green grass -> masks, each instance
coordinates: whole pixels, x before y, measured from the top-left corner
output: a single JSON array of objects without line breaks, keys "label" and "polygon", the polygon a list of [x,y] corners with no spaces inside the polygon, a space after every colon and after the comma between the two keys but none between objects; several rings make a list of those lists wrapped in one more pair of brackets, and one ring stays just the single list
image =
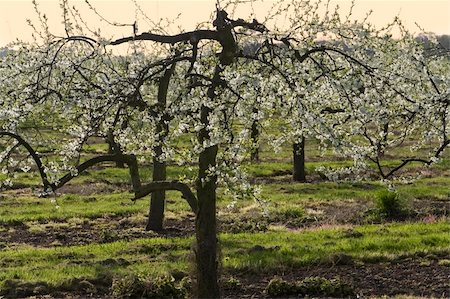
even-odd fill
[{"label": "green grass", "polygon": [[105,143],[93,143],[89,144],[85,144],[83,147],[84,151],[91,153],[97,153],[106,154],[108,151],[109,146]]},{"label": "green grass", "polygon": [[[221,237],[222,246],[231,252],[225,259],[224,265],[237,270],[245,268],[256,271],[267,271],[275,269],[292,268],[320,263],[333,263],[333,256],[337,254],[347,254],[357,261],[368,262],[383,260],[390,260],[420,253],[445,252],[450,251],[450,226],[447,221],[433,224],[414,223],[408,224],[374,225],[363,226],[352,229],[360,234],[348,233],[348,229],[320,229],[303,232],[279,231],[266,233],[250,234],[246,233],[234,235],[225,235]],[[256,244],[263,245],[267,248],[279,246],[279,249],[252,253],[241,254]]]},{"label": "green grass", "polygon": [[56,199],[56,203],[52,202],[52,198],[21,197],[17,199],[11,199],[11,203],[14,202],[13,208],[0,211],[0,222],[24,221],[53,220],[57,219],[61,220],[73,217],[84,217],[91,218],[98,217],[104,214],[111,214],[122,215],[136,212],[142,209],[144,205],[140,202],[133,204],[129,199],[132,197],[127,193],[121,193],[117,194],[89,196],[71,195],[62,196]]},{"label": "green grass", "polygon": [[[262,196],[273,202],[285,202],[313,200],[319,200],[368,199],[374,198],[379,191],[387,187],[379,182],[364,181],[355,183],[347,182],[340,183],[332,182],[310,183],[273,184],[263,186],[263,191]],[[413,184],[399,185],[397,187],[399,195],[407,199],[417,199],[428,198],[446,200],[450,199],[450,189],[448,188],[449,178],[441,177],[439,178],[429,178],[416,180]]]},{"label": "green grass", "polygon": [[[339,183],[321,180],[310,183],[295,183],[290,180],[292,150],[289,146],[284,146],[279,154],[274,154],[263,140],[262,162],[257,164],[246,163],[243,167],[256,181],[262,183],[260,196],[268,205],[257,205],[252,198],[237,202],[235,210],[228,208],[231,198],[219,187],[217,200],[219,219],[232,222],[238,229],[223,230],[239,232],[219,234],[223,272],[254,273],[279,273],[305,266],[322,264],[327,268],[339,263],[376,263],[409,258],[440,260],[443,264],[448,262],[443,257],[450,255],[450,224],[442,212],[426,224],[418,217],[415,223],[388,223],[384,218],[376,225],[355,225],[370,222],[358,213],[360,222],[343,226],[326,223],[324,227],[320,227],[321,221],[308,223],[302,221],[311,218],[310,210],[334,213],[332,209],[337,206],[356,205],[363,210],[372,208],[371,203],[385,186],[377,180]],[[22,222],[29,226],[29,233],[44,233],[46,229],[59,233],[66,229],[77,230],[76,225],[87,223],[99,232],[106,231],[115,234],[114,227],[123,219],[137,226],[123,229],[123,235],[103,241],[93,238],[93,242],[115,242],[77,246],[62,246],[56,242],[53,247],[45,248],[15,243],[0,242],[0,283],[8,279],[19,279],[25,281],[45,281],[57,286],[70,278],[95,277],[103,273],[113,273],[117,275],[132,272],[138,275],[157,276],[164,275],[174,270],[190,272],[192,268],[192,251],[193,237],[144,238],[125,241],[131,230],[144,230],[143,223],[147,216],[149,205],[149,196],[134,202],[130,201],[134,194],[125,190],[131,189],[128,169],[115,168],[113,163],[105,163],[83,173],[69,183],[71,192],[79,193],[56,196],[56,203],[52,202],[52,198],[37,198],[28,190],[10,190],[0,194],[0,230],[7,233],[14,230],[14,224]],[[421,178],[410,184],[396,184],[398,197],[407,202],[414,200],[433,200],[445,202],[450,200],[449,177],[450,159],[445,159],[430,169],[433,178]],[[316,167],[323,166],[332,168],[352,166],[352,161],[336,159],[330,150],[323,154],[319,152],[317,141],[307,141],[307,174],[317,180]],[[188,206],[178,192],[167,192],[166,219],[176,219],[181,222],[190,211]],[[181,167],[170,165],[168,169],[168,180],[182,177],[195,178],[197,166]],[[18,173],[14,182],[22,186],[37,187],[40,183],[38,172]],[[84,160],[95,154],[107,152],[107,145],[97,138],[85,147]],[[151,165],[142,165],[140,171],[142,183],[150,182],[152,175]],[[188,144],[187,136],[178,141],[179,147],[186,148]],[[386,165],[395,165],[400,161],[396,157],[386,161]],[[290,230],[288,224],[298,223],[297,230]],[[81,188],[93,191],[91,195],[83,195]],[[395,153],[401,155],[407,152],[406,146]],[[268,217],[263,216],[264,207],[269,211]],[[410,165],[407,170],[413,172],[415,165]],[[257,224],[268,230],[262,233]],[[309,228],[300,230],[304,223]],[[110,222],[110,216],[114,216],[114,223]]]},{"label": "green grass", "polygon": [[[145,213],[148,208],[148,198],[132,202],[133,193],[127,192],[104,194],[84,195],[70,194],[57,197],[57,203],[52,203],[50,198],[39,198],[32,196],[15,196],[8,191],[0,204],[0,222],[23,221],[32,221],[44,219],[67,219],[73,217],[83,217],[92,218],[99,217],[104,214],[125,215],[136,213]],[[364,181],[356,183],[347,182],[343,183],[328,182],[312,183],[270,184],[262,185],[261,198],[268,202],[269,207],[283,206],[287,209],[291,207],[302,206],[307,203],[316,202],[351,200],[373,200],[378,192],[386,187],[378,182]],[[443,177],[418,179],[414,184],[400,185],[397,188],[400,197],[406,200],[423,199],[448,200],[450,196],[450,192],[448,188],[449,178]],[[107,183],[118,182],[126,183],[127,175],[127,169],[105,169],[91,172],[78,178],[72,183],[79,184],[88,181],[94,181],[101,177],[107,177]],[[178,213],[185,213],[189,208],[178,192],[168,192],[167,197],[170,201],[166,209]],[[219,189],[218,208],[223,208],[230,203],[229,197],[223,196]],[[239,207],[244,207],[253,204],[252,199],[238,203]]]},{"label": "green grass", "polygon": [[[223,264],[224,270],[237,271],[265,271],[270,272],[321,263],[330,264],[336,254],[345,254],[350,256],[353,261],[361,262],[387,261],[417,255],[444,254],[450,252],[450,224],[444,221],[431,224],[416,223],[383,225],[369,225],[353,228],[360,234],[349,233],[347,229],[332,228],[293,232],[289,231],[271,231],[264,233],[221,234],[219,238],[222,249]],[[153,238],[130,241],[122,241],[104,244],[51,248],[34,248],[26,246],[11,249],[7,247],[0,251],[0,264],[2,268],[0,275],[0,281],[14,278],[29,281],[44,281],[55,284],[70,278],[84,276],[94,276],[102,272],[112,271],[117,274],[128,271],[149,275],[163,275],[174,269],[188,271],[190,266],[192,238]],[[257,245],[264,246],[267,250],[257,251],[250,250]],[[126,264],[114,263],[120,259],[125,260]]]},{"label": "green grass", "polygon": [[[96,218],[105,215],[128,215],[147,212],[148,208],[148,197],[132,202],[133,194],[126,192],[121,193],[106,194],[101,194],[85,196],[74,194],[70,194],[56,197],[56,202],[52,202],[55,198],[18,197],[9,196],[3,199],[0,208],[0,223],[33,221],[46,220],[66,220],[72,218]],[[178,192],[167,192],[167,199],[171,201],[167,205],[167,210],[174,212],[183,213],[190,211],[188,205]]]},{"label": "green grass", "polygon": [[[55,284],[66,279],[83,276],[91,277],[101,272],[113,271],[118,273],[129,270],[136,272],[144,272],[156,275],[163,273],[167,273],[169,269],[186,268],[188,262],[185,258],[189,252],[191,240],[180,238],[174,239],[156,238],[127,242],[123,241],[104,244],[55,248],[39,248],[25,247],[12,250],[4,250],[0,252],[0,263],[2,267],[2,273],[0,273],[0,281],[7,279],[20,279],[28,281],[44,281]],[[127,265],[122,267],[110,259],[120,259],[127,260]],[[169,255],[173,260],[169,263]]]},{"label": "green grass", "polygon": [[407,199],[416,199],[429,198],[437,200],[450,200],[450,193],[449,182],[450,182],[448,177],[436,177],[432,178],[426,178],[414,181],[412,184],[401,185],[397,187],[399,194]]}]

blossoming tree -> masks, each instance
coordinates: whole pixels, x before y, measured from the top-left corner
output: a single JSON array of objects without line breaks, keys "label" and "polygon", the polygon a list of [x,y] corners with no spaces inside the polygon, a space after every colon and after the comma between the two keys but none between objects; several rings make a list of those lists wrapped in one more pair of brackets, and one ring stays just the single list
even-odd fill
[{"label": "blossoming tree", "polygon": [[[264,24],[254,20],[244,20],[227,14],[239,1],[218,4],[213,21],[192,31],[169,34],[157,23],[146,32],[139,33],[135,22],[130,36],[113,40],[106,39],[97,31],[90,30],[76,10],[70,8],[66,0],[62,4],[66,33],[62,38],[51,34],[42,15],[42,43],[28,45],[18,44],[15,51],[3,61],[1,76],[7,79],[1,89],[1,135],[11,141],[2,150],[1,162],[6,164],[5,171],[17,169],[20,163],[37,165],[46,191],[54,191],[92,165],[105,161],[122,161],[129,166],[136,200],[152,193],[149,227],[160,229],[164,207],[164,190],[179,190],[196,215],[195,228],[196,284],[197,296],[201,298],[219,298],[216,214],[216,194],[218,183],[240,195],[248,194],[252,190],[237,166],[252,148],[249,142],[251,128],[256,120],[263,126],[277,117],[287,119],[288,128],[273,142],[277,145],[286,141],[297,143],[305,136],[314,136],[340,153],[354,158],[358,166],[369,157],[384,171],[379,160],[388,147],[394,147],[407,137],[417,136],[417,129],[427,132],[419,145],[433,138],[440,142],[431,161],[438,157],[448,145],[448,64],[444,56],[439,58],[440,63],[422,56],[422,51],[405,32],[401,41],[390,38],[385,31],[378,31],[365,21],[355,22],[341,16],[337,10],[319,11],[323,4],[307,1],[282,1],[275,5]],[[122,151],[81,162],[81,150],[91,137],[111,137]],[[196,162],[198,169],[193,192],[189,181],[167,180],[165,173],[166,161],[176,161],[181,164]],[[153,182],[141,183],[135,156],[151,159],[154,165]],[[189,150],[178,152],[172,143],[183,135],[196,136],[190,139]],[[110,49],[125,44],[130,45],[131,52],[125,56],[113,55]],[[13,155],[20,145],[32,159],[15,161]],[[44,146],[58,158],[43,162],[40,146]],[[279,15],[289,21],[288,29],[277,28],[276,19]],[[242,50],[250,44],[259,45],[255,51]],[[45,138],[44,131],[50,129],[54,133]],[[410,157],[399,165],[418,160]],[[383,177],[389,177],[390,173],[381,172]],[[326,37],[330,42],[320,43]]]}]

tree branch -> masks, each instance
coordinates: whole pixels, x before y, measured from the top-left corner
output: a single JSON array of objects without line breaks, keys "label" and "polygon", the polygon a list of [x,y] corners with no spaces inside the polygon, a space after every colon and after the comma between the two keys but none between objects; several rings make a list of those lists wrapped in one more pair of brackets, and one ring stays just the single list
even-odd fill
[{"label": "tree branch", "polygon": [[[388,178],[394,175],[395,173],[408,164],[414,162],[419,162],[427,165],[431,165],[433,163],[433,159],[428,160],[424,159],[416,158],[408,158],[410,159],[406,159],[402,160],[402,163],[390,170],[387,174],[383,175],[382,175],[384,179]],[[435,158],[439,158],[442,153],[446,148],[446,147],[450,145],[450,140],[446,140],[446,141],[442,143],[440,147],[437,150],[434,155]]]},{"label": "tree branch", "polygon": [[255,31],[262,33],[267,32],[268,30],[266,26],[264,24],[260,23],[255,19],[253,19],[252,23],[247,22],[242,19],[233,20],[228,18],[225,19],[230,22],[233,28],[236,27],[241,27]]},{"label": "tree branch", "polygon": [[125,43],[132,41],[139,40],[151,41],[168,44],[173,44],[181,42],[190,42],[195,43],[203,39],[220,41],[219,35],[217,31],[207,30],[197,30],[173,35],[164,35],[156,34],[148,32],[138,35],[121,38],[110,42],[110,45],[117,45]]},{"label": "tree branch", "polygon": [[146,196],[152,192],[161,191],[174,190],[178,191],[182,193],[182,197],[186,200],[194,213],[197,214],[198,208],[198,202],[196,197],[188,185],[184,183],[177,181],[155,181],[142,186],[141,187],[138,192],[136,192],[133,200],[136,200]]},{"label": "tree branch", "polygon": [[49,182],[46,174],[44,170],[44,167],[41,160],[39,155],[32,147],[32,146],[19,135],[11,132],[4,131],[0,131],[0,137],[3,136],[8,136],[13,138],[29,152],[37,167],[39,171],[44,187],[45,190],[50,189],[55,190],[53,185]]},{"label": "tree branch", "polygon": [[44,194],[50,190],[54,192],[55,191],[63,186],[82,172],[91,167],[99,163],[106,162],[122,162],[127,164],[129,168],[133,189],[136,194],[141,187],[141,184],[136,157],[132,155],[117,154],[97,156],[86,161],[76,167],[76,173],[69,173],[65,175],[56,183],[49,183],[45,168],[39,155],[28,142],[23,139],[20,135],[10,132],[4,131],[0,131],[0,137],[4,136],[8,136],[13,138],[17,141],[19,146],[25,147],[34,161],[40,174],[44,188]]},{"label": "tree branch", "polygon": [[59,179],[57,184],[53,184],[53,189],[54,191],[60,188],[71,180],[76,177],[82,172],[91,167],[97,164],[104,162],[121,162],[125,163],[129,166],[133,189],[135,192],[139,189],[141,185],[138,171],[136,159],[134,155],[114,154],[104,155],[95,157],[88,160],[84,162],[76,167],[77,172],[75,174],[69,173],[65,175],[60,179]]}]

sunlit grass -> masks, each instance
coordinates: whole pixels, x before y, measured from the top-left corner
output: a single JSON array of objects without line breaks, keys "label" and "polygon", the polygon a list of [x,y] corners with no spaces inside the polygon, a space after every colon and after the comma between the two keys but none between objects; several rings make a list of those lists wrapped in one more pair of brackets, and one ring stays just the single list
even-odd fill
[{"label": "sunlit grass", "polygon": [[[447,221],[433,224],[414,223],[409,224],[373,225],[354,227],[349,233],[349,229],[318,229],[300,232],[282,231],[254,234],[245,233],[233,235],[223,235],[221,239],[223,246],[232,252],[225,259],[225,265],[230,268],[241,269],[246,268],[258,271],[266,271],[303,266],[320,263],[334,263],[333,256],[337,254],[343,254],[348,255],[353,259],[360,262],[387,261],[408,255],[419,253],[445,252],[450,250],[450,226]],[[268,249],[251,253],[251,247],[256,244],[261,245]]]},{"label": "sunlit grass", "polygon": [[[7,279],[20,279],[28,281],[44,281],[52,283],[60,282],[65,279],[83,276],[93,276],[99,272],[113,271],[117,273],[128,270],[144,271],[156,275],[167,272],[169,269],[186,268],[188,262],[186,258],[190,248],[191,240],[184,238],[169,239],[163,238],[153,238],[128,242],[122,241],[110,243],[56,248],[40,248],[26,247],[0,251],[0,262],[3,266],[0,275],[0,281]],[[173,257],[173,261],[164,258],[162,253]],[[112,259],[122,259],[116,264]]]},{"label": "sunlit grass", "polygon": [[[233,201],[221,186],[217,192],[218,219],[231,227],[236,222],[238,233],[223,233],[219,235],[223,272],[276,273],[312,265],[332,266],[342,262],[355,264],[387,262],[404,258],[433,259],[445,264],[450,253],[450,224],[442,212],[425,224],[417,217],[417,223],[389,223],[382,219],[378,225],[356,225],[356,223],[370,223],[365,213],[374,208],[373,202],[379,192],[388,187],[377,179],[354,182],[333,182],[320,178],[316,170],[319,166],[335,168],[352,166],[352,161],[335,159],[332,151],[320,152],[316,141],[307,141],[306,166],[309,183],[292,182],[291,148],[287,145],[276,155],[263,143],[262,162],[253,164],[246,161],[243,167],[255,183],[261,183],[261,194],[257,195],[262,202],[257,203],[251,198],[238,201],[233,208],[228,205]],[[150,195],[133,202],[128,168],[116,168],[113,163],[104,163],[86,171],[69,183],[64,194],[48,198],[38,198],[34,193],[40,190],[40,178],[37,172],[19,173],[13,181],[19,185],[33,188],[4,191],[0,196],[0,230],[6,233],[14,231],[14,226],[23,223],[30,234],[40,234],[47,230],[58,233],[68,229],[73,230],[86,223],[98,232],[110,225],[112,230],[123,219],[134,229],[143,231],[148,212]],[[62,246],[57,242],[47,249],[18,243],[0,242],[0,283],[8,279],[17,279],[25,281],[45,281],[56,286],[72,278],[95,277],[102,274],[121,275],[130,272],[151,277],[163,275],[175,270],[191,273],[193,237],[144,238],[127,241],[122,237],[106,240],[93,238],[93,244],[78,246]],[[396,183],[397,195],[407,202],[424,200],[449,201],[450,197],[448,169],[450,169],[450,159],[445,159],[427,170],[429,175],[408,184]],[[345,225],[321,222],[320,217],[330,216],[321,214],[303,230],[303,219],[308,221],[317,216],[310,214],[311,210],[327,213],[325,206],[345,208],[345,205],[359,205],[361,212],[357,222]],[[178,192],[169,191],[166,197],[166,219],[182,221],[188,213],[191,222],[193,214]],[[168,179],[177,179],[181,177],[196,178],[196,165],[182,167],[169,165],[167,173]],[[85,147],[82,160],[107,151],[107,145],[99,139]],[[152,165],[143,164],[139,168],[143,184],[152,180]],[[396,165],[400,160],[393,158],[385,162],[390,166]],[[186,147],[190,141],[185,138],[179,141],[179,146]],[[294,231],[287,223],[294,220],[299,224]],[[259,222],[268,231],[262,232],[253,222]],[[413,164],[405,169],[413,174],[417,166]],[[256,227],[253,232],[245,228]],[[241,226],[241,221],[249,221]]]},{"label": "sunlit grass", "polygon": [[[353,261],[359,263],[370,263],[380,261],[388,261],[416,255],[438,258],[450,251],[450,224],[444,221],[430,224],[419,223],[380,225],[369,225],[351,228],[325,228],[306,231],[271,231],[264,233],[221,234],[219,238],[222,249],[223,264],[224,270],[237,271],[263,271],[270,272],[321,263],[330,264],[337,263],[336,256],[345,254]],[[56,284],[68,278],[84,276],[94,276],[100,272],[113,272],[117,274],[127,271],[157,275],[169,273],[173,269],[188,271],[192,260],[191,254],[192,238],[153,238],[130,241],[120,241],[111,243],[52,248],[36,248],[25,246],[12,249],[4,248],[0,253],[0,263],[2,267],[0,281],[13,278],[29,281],[44,281]],[[252,250],[256,246],[260,246],[260,250]]]}]

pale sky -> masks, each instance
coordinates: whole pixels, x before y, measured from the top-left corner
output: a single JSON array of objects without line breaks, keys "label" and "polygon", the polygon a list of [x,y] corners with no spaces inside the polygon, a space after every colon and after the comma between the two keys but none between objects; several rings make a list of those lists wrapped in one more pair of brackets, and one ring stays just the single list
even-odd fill
[{"label": "pale sky", "polygon": [[[356,0],[356,6],[354,10],[355,17],[360,18],[368,11],[372,9],[373,13],[369,21],[379,28],[384,25],[398,15],[409,29],[414,32],[419,31],[415,24],[416,22],[427,31],[439,34],[450,34],[450,0],[398,0],[394,1],[384,0]],[[162,18],[172,19],[181,13],[177,23],[187,30],[193,29],[198,22],[207,21],[215,6],[215,0],[137,0],[139,4],[148,16],[156,21]],[[0,47],[18,38],[24,40],[30,40],[32,31],[25,19],[36,21],[36,17],[31,0],[0,0]],[[134,5],[128,0],[91,0],[91,2],[106,19],[121,23],[133,23],[135,19]],[[48,16],[51,31],[57,33],[62,31],[62,21],[61,12],[58,0],[37,0],[41,10]],[[108,28],[104,23],[100,22],[96,16],[89,11],[83,0],[73,0],[69,2],[77,7],[92,27]],[[257,19],[263,19],[264,13],[271,5],[270,1],[255,1],[254,8]],[[118,29],[105,29],[106,37],[119,37],[130,34],[130,28]],[[339,4],[343,10],[349,7],[350,0],[332,0],[332,5]],[[145,31],[145,22],[141,22],[139,32]],[[177,30],[175,26],[172,30],[174,34]],[[244,12],[244,19],[249,12]]]}]

